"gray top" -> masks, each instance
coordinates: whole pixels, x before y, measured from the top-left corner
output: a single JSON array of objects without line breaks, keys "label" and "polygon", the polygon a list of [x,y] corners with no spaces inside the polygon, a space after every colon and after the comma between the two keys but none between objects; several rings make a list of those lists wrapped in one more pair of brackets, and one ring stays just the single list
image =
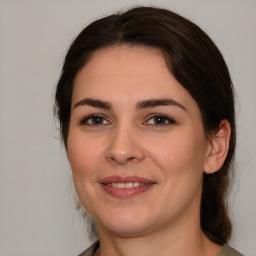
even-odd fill
[{"label": "gray top", "polygon": [[[217,256],[244,256],[244,255],[238,252],[234,249],[228,245],[226,243],[222,248],[221,250]],[[94,255],[96,251],[99,247],[99,241],[96,241],[96,242],[89,247],[89,248],[79,255],[80,256],[94,256]]]},{"label": "gray top", "polygon": [[216,256],[244,256],[244,255],[240,253],[233,248],[226,244],[222,247],[222,248],[218,255]]},{"label": "gray top", "polygon": [[94,256],[95,253],[99,247],[99,240],[97,241],[93,244],[87,249],[83,252],[80,254],[78,255],[81,256]]}]

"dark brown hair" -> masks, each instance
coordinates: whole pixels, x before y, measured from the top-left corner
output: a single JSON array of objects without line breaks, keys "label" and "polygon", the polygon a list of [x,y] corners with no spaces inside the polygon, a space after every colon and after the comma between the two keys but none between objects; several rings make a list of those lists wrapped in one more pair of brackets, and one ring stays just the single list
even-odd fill
[{"label": "dark brown hair", "polygon": [[77,73],[87,62],[94,53],[100,49],[116,45],[126,44],[157,48],[161,50],[171,73],[190,94],[197,103],[200,109],[205,132],[208,135],[217,131],[221,120],[225,119],[229,121],[232,130],[228,155],[221,169],[213,175],[204,174],[203,181],[203,188],[201,204],[201,228],[208,238],[218,244],[225,244],[231,235],[231,223],[228,216],[226,199],[231,176],[233,158],[235,149],[236,139],[233,86],[227,66],[220,52],[208,35],[193,23],[177,14],[165,9],[150,7],[136,7],[125,12],[114,14],[95,21],[86,27],[75,39],[67,53],[56,91],[56,100],[55,111],[60,123],[60,129],[62,138],[66,147],[68,135],[71,109],[71,101],[74,79]]}]

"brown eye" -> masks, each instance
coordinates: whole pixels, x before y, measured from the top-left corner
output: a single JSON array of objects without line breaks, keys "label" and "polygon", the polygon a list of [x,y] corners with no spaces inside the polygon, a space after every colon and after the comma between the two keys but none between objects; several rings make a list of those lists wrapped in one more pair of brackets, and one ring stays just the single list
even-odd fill
[{"label": "brown eye", "polygon": [[160,117],[154,117],[154,124],[165,124],[170,122],[164,117],[158,116]]},{"label": "brown eye", "polygon": [[146,124],[159,126],[164,125],[169,125],[177,123],[171,118],[167,116],[163,115],[155,115],[153,116],[144,123]]},{"label": "brown eye", "polygon": [[108,121],[103,117],[99,115],[91,115],[87,117],[80,122],[81,125],[106,125],[111,123]]},{"label": "brown eye", "polygon": [[93,124],[97,124],[95,125],[99,124],[103,124],[104,120],[102,117],[92,117],[91,119],[91,123]]}]

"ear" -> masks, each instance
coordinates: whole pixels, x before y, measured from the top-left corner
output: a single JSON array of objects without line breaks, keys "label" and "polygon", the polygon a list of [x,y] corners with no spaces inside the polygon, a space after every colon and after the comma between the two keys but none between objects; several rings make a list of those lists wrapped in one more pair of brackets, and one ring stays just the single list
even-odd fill
[{"label": "ear", "polygon": [[212,173],[220,170],[225,160],[228,153],[229,148],[229,144],[231,132],[231,128],[229,122],[225,119],[223,120],[222,120],[217,131],[217,132],[211,134],[209,140],[209,146],[206,158],[204,165],[204,172],[208,174],[212,174]]}]

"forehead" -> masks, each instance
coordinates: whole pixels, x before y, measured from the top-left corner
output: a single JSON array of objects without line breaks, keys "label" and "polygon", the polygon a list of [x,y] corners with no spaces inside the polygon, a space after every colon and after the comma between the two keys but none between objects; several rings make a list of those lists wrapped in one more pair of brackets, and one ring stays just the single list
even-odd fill
[{"label": "forehead", "polygon": [[171,73],[160,50],[152,48],[148,48],[140,46],[116,46],[99,50],[92,56],[90,60],[78,73],[75,79],[74,84],[73,100],[78,100],[83,97],[94,97],[101,98],[108,101],[125,101],[129,98],[129,101],[137,101],[150,98],[163,98],[170,97],[176,100],[184,102],[188,101],[193,102],[192,98],[189,94],[175,78]]},{"label": "forehead", "polygon": [[[140,76],[141,75],[151,74],[152,76],[155,74],[159,74],[159,72],[167,72],[170,76],[170,73],[165,62],[163,55],[160,50],[153,48],[138,46],[123,45],[119,46],[114,46],[101,49],[95,52],[89,60],[85,65],[78,73],[76,77],[75,82],[80,76],[81,78],[81,73],[86,73],[87,79],[92,79],[92,77],[99,79],[103,77],[111,77],[111,78],[123,75],[130,75],[131,78]],[[96,77],[93,75],[97,74]]]}]

